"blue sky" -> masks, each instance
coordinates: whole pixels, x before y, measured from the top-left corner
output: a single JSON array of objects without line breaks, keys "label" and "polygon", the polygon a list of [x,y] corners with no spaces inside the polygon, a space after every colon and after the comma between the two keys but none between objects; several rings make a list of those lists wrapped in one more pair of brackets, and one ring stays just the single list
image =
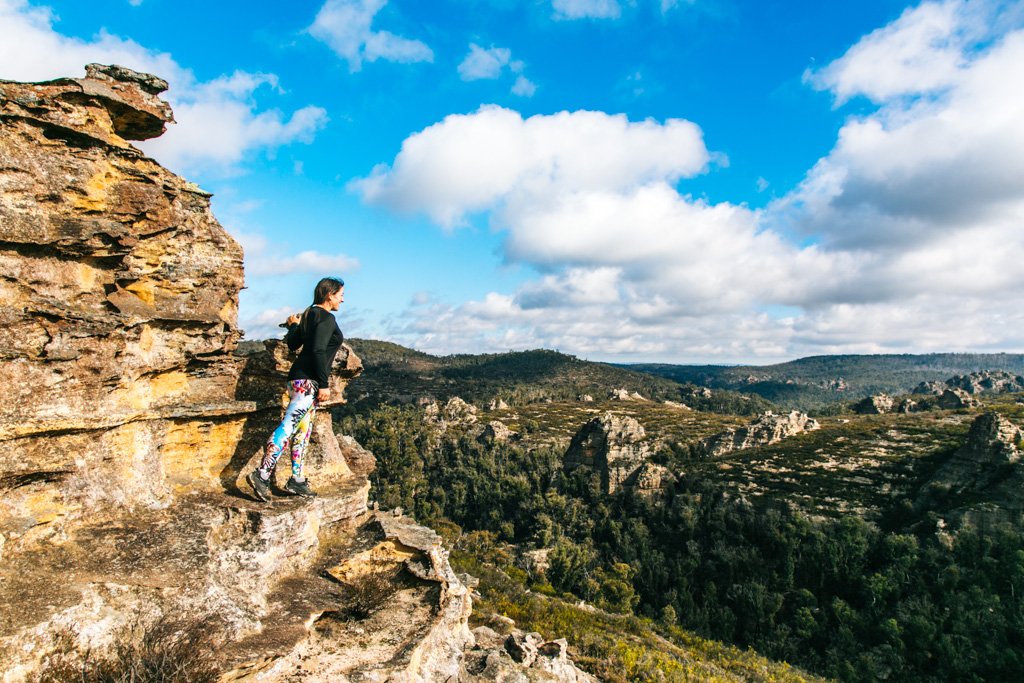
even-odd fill
[{"label": "blue sky", "polygon": [[240,324],[251,338],[277,334],[276,322],[305,305],[318,276],[338,273],[349,283],[340,321],[347,335],[388,339],[438,354],[546,347],[597,360],[766,363],[812,354],[1023,350],[1024,220],[1024,3],[983,0],[912,3],[872,0],[855,3],[722,0],[318,0],[314,2],[198,2],[161,0],[0,0],[0,78],[19,81],[82,75],[85,62],[118,63],[167,78],[178,122],[162,138],[138,145],[166,166],[214,193],[214,213],[246,249],[247,288],[242,294]]}]

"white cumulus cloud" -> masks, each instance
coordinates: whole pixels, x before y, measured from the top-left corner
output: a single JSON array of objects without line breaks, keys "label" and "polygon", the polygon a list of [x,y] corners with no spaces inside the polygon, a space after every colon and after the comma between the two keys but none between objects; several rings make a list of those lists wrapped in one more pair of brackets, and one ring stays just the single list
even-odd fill
[{"label": "white cumulus cloud", "polygon": [[373,30],[373,23],[377,14],[387,4],[387,0],[326,0],[309,29],[310,34],[324,42],[339,56],[346,60],[352,72],[360,71],[364,60],[371,62],[381,60],[402,63],[433,62],[433,51],[422,41],[402,37],[385,30]]},{"label": "white cumulus cloud", "polygon": [[946,88],[952,84],[962,64],[964,48],[982,34],[983,28],[979,9],[984,3],[973,4],[967,0],[956,0],[951,2],[935,3],[928,2],[905,11],[898,20],[865,36],[843,56],[821,71],[808,71],[804,76],[818,87],[832,90],[840,103],[856,95],[864,95],[877,102],[901,95],[925,93]]},{"label": "white cumulus cloud", "polygon": [[138,145],[176,172],[231,171],[250,153],[296,142],[308,142],[326,122],[326,112],[317,106],[305,106],[287,117],[277,110],[261,111],[252,98],[253,91],[261,87],[277,88],[277,79],[274,75],[238,72],[205,82],[198,81],[190,70],[178,64],[170,54],[151,50],[131,40],[101,32],[88,41],[63,35],[54,28],[55,17],[49,8],[30,6],[26,0],[0,0],[0,79],[38,81],[70,76],[82,76],[84,65],[91,62],[122,65],[140,71],[156,74],[171,83],[166,98],[174,109],[178,124],[172,124],[161,138]]},{"label": "white cumulus cloud", "polygon": [[1016,82],[1024,71],[1024,12],[1011,12],[1003,2],[926,2],[865,37],[833,63],[807,75],[808,82],[831,91],[838,101],[865,95],[875,110],[848,119],[831,151],[812,167],[798,186],[763,210],[696,199],[685,193],[685,179],[714,165],[697,126],[687,121],[637,122],[599,112],[569,112],[526,118],[498,106],[448,118],[407,138],[397,158],[352,185],[368,201],[398,210],[423,212],[447,230],[480,213],[504,236],[503,260],[529,267],[538,274],[512,292],[497,292],[454,306],[429,301],[391,322],[391,338],[434,351],[508,350],[545,346],[593,357],[735,360],[779,360],[807,354],[1012,349],[1024,344],[1024,310],[1019,295],[1024,282],[1024,96]]},{"label": "white cumulus cloud", "polygon": [[576,191],[635,187],[657,179],[675,180],[702,172],[711,160],[698,127],[687,120],[671,119],[662,124],[649,120],[633,123],[624,116],[588,111],[567,112],[523,118],[518,112],[495,106],[486,106],[472,114],[447,116],[443,121],[407,138],[393,164],[376,167],[370,176],[356,181],[351,185],[367,201],[400,210],[424,212],[446,227],[455,227],[469,214],[531,196],[541,201]]}]

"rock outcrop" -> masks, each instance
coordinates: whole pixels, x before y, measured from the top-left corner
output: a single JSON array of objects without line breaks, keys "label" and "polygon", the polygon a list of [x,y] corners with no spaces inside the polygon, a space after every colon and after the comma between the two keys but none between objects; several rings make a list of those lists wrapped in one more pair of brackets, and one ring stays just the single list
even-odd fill
[{"label": "rock outcrop", "polygon": [[518,436],[517,434],[501,421],[493,420],[486,424],[478,439],[485,444],[504,443]]},{"label": "rock outcrop", "polygon": [[886,394],[882,393],[865,398],[853,406],[853,410],[858,414],[883,414],[891,412],[895,404],[894,398]]},{"label": "rock outcrop", "polygon": [[667,487],[677,480],[668,468],[652,462],[645,462],[631,474],[623,483],[623,488],[631,489],[640,495],[650,498],[657,498],[663,495]]},{"label": "rock outcrop", "polygon": [[[964,443],[932,477],[916,501],[919,507],[940,507],[951,510],[951,517],[961,518],[966,514],[983,515],[992,513],[1018,521],[1024,513],[1024,463],[1020,449],[1024,443],[1024,433],[1018,425],[994,412],[987,412],[977,417],[972,424]],[[985,500],[985,504],[976,504],[977,500]]]},{"label": "rock outcrop", "polygon": [[923,394],[941,395],[946,389],[959,389],[971,395],[975,395],[983,393],[1004,393],[1024,391],[1024,376],[1014,375],[1005,371],[981,371],[952,377],[944,382],[931,381],[921,383],[914,389],[914,393]]},{"label": "rock outcrop", "polygon": [[896,412],[903,414],[907,414],[920,411],[921,407],[919,403],[909,398],[903,398],[897,406]]},{"label": "rock outcrop", "polygon": [[[258,462],[265,438],[280,418],[289,353],[281,341],[238,343],[237,300],[243,281],[241,249],[210,213],[209,194],[165,170],[126,141],[160,135],[172,112],[157,96],[167,83],[123,68],[89,65],[86,78],[27,84],[0,81],[0,358],[0,377],[14,394],[0,408],[0,646],[4,682],[27,680],[55,662],[85,653],[102,658],[121,638],[134,638],[170,614],[185,628],[201,628],[223,680],[457,681],[473,638],[468,629],[470,591],[451,570],[438,535],[400,516],[368,509],[372,455],[349,437],[336,437],[329,410],[362,366],[348,347],[339,352],[331,377],[333,400],[318,411],[306,464],[319,498],[286,497],[277,485],[272,503],[256,503],[239,480]],[[445,411],[469,420],[474,411],[450,402]],[[363,601],[368,587],[384,592],[383,601]],[[553,667],[564,666],[564,656],[552,654]]]},{"label": "rock outcrop", "polygon": [[777,415],[769,411],[761,415],[745,427],[731,428],[700,441],[697,446],[698,453],[705,457],[719,456],[733,451],[772,444],[805,431],[811,431],[819,428],[817,421],[798,411],[793,411],[786,415]]},{"label": "rock outcrop", "polygon": [[443,407],[434,402],[428,403],[424,410],[424,419],[435,426],[440,431],[444,431],[451,427],[458,426],[467,426],[475,424],[478,420],[478,409],[473,405],[456,396],[448,400]]},{"label": "rock outcrop", "polygon": [[636,391],[630,393],[626,388],[611,389],[608,394],[608,398],[611,400],[624,401],[647,401],[648,399],[644,397]]},{"label": "rock outcrop", "polygon": [[939,396],[948,386],[943,382],[934,380],[920,382],[911,393],[921,395],[930,395]]},{"label": "rock outcrop", "polygon": [[650,456],[650,448],[646,441],[646,432],[636,419],[607,412],[585,424],[572,439],[564,457],[564,466],[570,470],[582,466],[589,467],[600,474],[602,490],[607,494],[613,494]]},{"label": "rock outcrop", "polygon": [[489,411],[502,410],[509,410],[509,404],[499,397],[496,397],[490,401],[487,408]]},{"label": "rock outcrop", "polygon": [[481,626],[473,630],[476,646],[467,652],[462,674],[459,680],[468,683],[506,682],[539,683],[591,683],[595,680],[588,674],[578,669],[568,657],[568,646],[564,638],[546,642],[538,633],[526,633],[514,627],[508,635],[502,635],[488,626]]},{"label": "rock outcrop", "polygon": [[939,408],[948,410],[965,408],[970,407],[976,404],[976,400],[966,391],[962,389],[954,387],[945,389],[936,400],[936,404]]}]

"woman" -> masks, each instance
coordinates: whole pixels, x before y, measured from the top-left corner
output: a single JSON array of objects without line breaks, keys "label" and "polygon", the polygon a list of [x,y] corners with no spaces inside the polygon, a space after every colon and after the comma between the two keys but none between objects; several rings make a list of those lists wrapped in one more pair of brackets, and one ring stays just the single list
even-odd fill
[{"label": "woman", "polygon": [[323,401],[330,399],[328,376],[335,356],[344,339],[333,314],[344,300],[344,281],[339,278],[320,279],[314,290],[314,303],[300,315],[291,315],[287,321],[288,332],[285,338],[290,350],[302,349],[288,374],[288,389],[290,400],[282,420],[267,442],[260,466],[246,477],[257,499],[266,502],[271,498],[270,477],[278,460],[290,440],[291,445],[292,475],[283,488],[292,494],[308,497],[315,496],[302,472],[304,454],[309,441],[316,407]]}]

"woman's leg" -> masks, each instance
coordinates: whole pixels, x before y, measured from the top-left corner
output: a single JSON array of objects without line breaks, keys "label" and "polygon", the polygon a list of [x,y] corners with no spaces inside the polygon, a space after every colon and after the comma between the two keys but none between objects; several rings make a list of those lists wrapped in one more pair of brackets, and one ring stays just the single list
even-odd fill
[{"label": "woman's leg", "polygon": [[310,413],[314,405],[317,392],[316,383],[309,380],[295,380],[289,383],[289,392],[290,400],[282,420],[269,439],[266,444],[263,459],[259,468],[261,474],[265,480],[273,470],[289,440],[294,441],[294,437],[305,416]]},{"label": "woman's leg", "polygon": [[292,478],[299,482],[303,480],[302,472],[305,452],[309,442],[316,411],[316,405],[315,403],[304,415],[296,427],[296,430],[291,440],[292,450]]}]

